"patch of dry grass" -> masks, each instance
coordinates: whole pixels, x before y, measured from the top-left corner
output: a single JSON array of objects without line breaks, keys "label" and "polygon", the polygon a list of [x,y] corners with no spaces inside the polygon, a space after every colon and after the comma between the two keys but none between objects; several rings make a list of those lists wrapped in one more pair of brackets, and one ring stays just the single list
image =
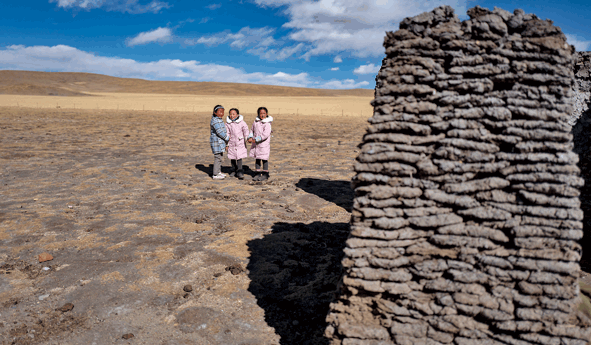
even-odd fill
[{"label": "patch of dry grass", "polygon": [[119,93],[90,93],[94,97],[82,96],[61,97],[57,96],[8,95],[0,95],[0,107],[54,108],[67,109],[133,110],[140,111],[154,110],[159,111],[210,113],[216,104],[223,104],[227,110],[233,107],[240,109],[241,114],[255,114],[258,107],[263,106],[267,107],[271,115],[291,115],[350,116],[371,116],[373,109],[369,103],[373,97],[345,96],[333,96],[329,97],[311,96],[288,97],[282,96],[225,96],[207,95]]}]

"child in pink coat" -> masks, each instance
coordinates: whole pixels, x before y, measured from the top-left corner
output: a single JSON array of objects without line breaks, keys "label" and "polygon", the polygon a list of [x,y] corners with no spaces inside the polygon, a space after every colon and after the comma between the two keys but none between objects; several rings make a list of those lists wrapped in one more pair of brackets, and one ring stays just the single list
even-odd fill
[{"label": "child in pink coat", "polygon": [[[271,126],[273,119],[272,117],[268,115],[268,111],[266,107],[260,107],[257,111],[258,115],[253,124],[251,133],[247,142],[252,143],[249,156],[256,159],[255,166],[258,174],[252,179],[255,181],[264,181],[269,178],[268,163],[270,154]],[[262,164],[262,171],[261,168],[261,162]]]},{"label": "child in pink coat", "polygon": [[226,124],[227,132],[230,137],[228,144],[227,151],[228,157],[231,161],[233,171],[230,175],[242,180],[244,178],[242,166],[242,159],[247,157],[246,140],[249,134],[249,130],[247,125],[243,120],[243,116],[239,114],[239,109],[233,108],[229,110],[229,115],[226,120]]}]

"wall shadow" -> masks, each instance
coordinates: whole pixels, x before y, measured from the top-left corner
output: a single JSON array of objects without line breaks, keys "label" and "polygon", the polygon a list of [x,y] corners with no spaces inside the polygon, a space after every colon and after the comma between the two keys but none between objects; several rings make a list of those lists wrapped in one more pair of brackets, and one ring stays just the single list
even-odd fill
[{"label": "wall shadow", "polygon": [[295,344],[299,345],[328,344],[328,340],[323,335],[326,325],[325,319],[328,312],[330,302],[334,299],[342,273],[341,261],[344,255],[343,250],[349,234],[349,223],[314,222],[309,224],[299,223],[281,223],[274,224],[272,231],[261,239],[250,240],[247,244],[251,254],[247,269],[251,282],[248,290],[256,297],[258,305],[265,310],[265,320],[281,337],[280,345]]},{"label": "wall shadow", "polygon": [[579,161],[578,165],[581,171],[581,177],[585,180],[585,185],[580,188],[580,193],[581,208],[584,214],[583,225],[583,229],[584,235],[583,239],[579,241],[583,249],[582,257],[580,263],[582,270],[586,272],[591,272],[591,181],[591,111],[587,111],[582,114],[575,125],[572,130],[574,146],[573,151],[579,155]]},{"label": "wall shadow", "polygon": [[337,181],[320,179],[310,178],[301,178],[296,184],[297,187],[308,193],[316,195],[325,200],[344,208],[349,212],[351,212],[353,203],[353,198],[354,196],[350,181]]}]

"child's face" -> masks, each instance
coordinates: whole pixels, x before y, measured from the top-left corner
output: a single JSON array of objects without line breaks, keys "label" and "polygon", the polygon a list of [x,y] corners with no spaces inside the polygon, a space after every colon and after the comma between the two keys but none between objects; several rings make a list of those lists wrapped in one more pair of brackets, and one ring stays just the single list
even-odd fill
[{"label": "child's face", "polygon": [[263,109],[261,109],[259,114],[259,118],[262,120],[266,118],[267,118],[267,112]]},{"label": "child's face", "polygon": [[218,109],[215,113],[217,117],[221,118],[224,116],[225,110],[223,108],[219,108],[221,109]]},{"label": "child's face", "polygon": [[237,112],[235,110],[231,110],[229,116],[231,120],[235,120],[238,116]]}]

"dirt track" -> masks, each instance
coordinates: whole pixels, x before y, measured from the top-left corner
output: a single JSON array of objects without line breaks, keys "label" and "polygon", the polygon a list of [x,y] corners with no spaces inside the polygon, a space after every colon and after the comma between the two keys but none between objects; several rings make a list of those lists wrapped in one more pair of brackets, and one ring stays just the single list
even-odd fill
[{"label": "dirt track", "polygon": [[[358,143],[366,127],[365,117],[276,117],[273,130],[270,182],[262,183],[251,182],[251,170],[244,181],[233,179],[214,181],[209,178],[212,156],[208,144],[209,114],[48,110],[0,108],[0,323],[0,344],[323,344],[324,317],[340,276],[340,259],[347,234],[352,196],[349,184]],[[46,251],[55,259],[39,264],[37,256]],[[55,310],[68,303],[75,305],[71,311]],[[246,159],[245,165],[254,169],[253,159]],[[129,332],[135,336],[127,341],[121,337]],[[192,285],[192,292],[182,291],[185,285]],[[254,118],[246,117],[249,126]]]}]

